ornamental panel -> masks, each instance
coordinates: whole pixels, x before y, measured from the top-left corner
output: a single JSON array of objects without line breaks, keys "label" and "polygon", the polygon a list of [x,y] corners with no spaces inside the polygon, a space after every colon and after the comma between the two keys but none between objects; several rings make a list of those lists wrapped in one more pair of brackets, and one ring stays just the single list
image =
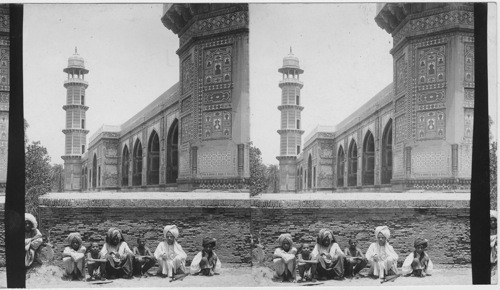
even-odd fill
[{"label": "ornamental panel", "polygon": [[445,45],[421,48],[417,50],[417,57],[418,61],[417,65],[418,69],[418,85],[434,84],[443,82],[446,80],[445,69],[446,62],[445,57]]},{"label": "ornamental panel", "polygon": [[442,110],[433,110],[435,111],[419,112],[417,114],[417,132],[418,130],[417,140],[438,139],[445,139],[445,112]]},{"label": "ornamental panel", "polygon": [[231,58],[232,52],[232,46],[222,46],[224,47],[208,48],[204,50],[204,85],[210,85],[224,83],[230,83],[232,78],[231,73],[232,62]]},{"label": "ornamental panel", "polygon": [[203,112],[203,140],[214,139],[230,139],[232,135],[231,129],[232,125],[232,120],[231,111],[227,110],[220,110],[222,111]]}]

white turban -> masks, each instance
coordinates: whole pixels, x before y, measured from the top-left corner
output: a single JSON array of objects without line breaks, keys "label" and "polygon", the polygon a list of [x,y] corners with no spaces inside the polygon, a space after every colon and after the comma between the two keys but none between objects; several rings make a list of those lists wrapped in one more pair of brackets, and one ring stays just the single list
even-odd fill
[{"label": "white turban", "polygon": [[36,219],[33,215],[29,213],[25,213],[25,221],[30,221],[32,223],[33,227],[33,229],[36,229],[38,224],[37,223]]},{"label": "white turban", "polygon": [[385,239],[389,239],[390,235],[390,231],[388,227],[386,226],[380,226],[375,229],[375,234],[376,238],[378,238],[378,234],[381,233],[387,238]]},{"label": "white turban", "polygon": [[166,238],[167,233],[169,232],[177,239],[179,235],[179,231],[176,225],[168,225],[164,227],[163,233],[165,238]]}]

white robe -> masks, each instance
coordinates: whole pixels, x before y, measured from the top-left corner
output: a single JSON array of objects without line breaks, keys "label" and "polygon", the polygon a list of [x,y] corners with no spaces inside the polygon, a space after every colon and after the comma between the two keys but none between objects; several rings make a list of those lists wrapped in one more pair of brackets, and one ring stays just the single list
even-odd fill
[{"label": "white robe", "polygon": [[282,258],[274,258],[273,260],[275,269],[278,276],[280,276],[284,273],[288,266],[289,270],[293,270],[291,268],[295,265],[291,262],[295,259],[296,252],[297,254],[297,249],[293,246],[288,252],[284,251],[281,247],[279,247],[275,249],[274,255],[280,256]]},{"label": "white robe", "polygon": [[84,255],[85,257],[86,248],[82,245],[78,250],[74,250],[71,246],[66,246],[63,252],[63,263],[66,275],[68,276],[74,273],[77,268],[80,272],[80,275],[85,276],[85,260]]},{"label": "white robe", "polygon": [[[203,254],[201,250],[193,259],[191,263],[190,270],[191,274],[195,274],[200,272],[201,270],[200,265],[199,265],[203,257]],[[213,268],[214,273],[220,273],[221,267],[221,262],[219,257],[217,255],[217,260],[214,270]],[[215,254],[215,252],[212,253]]]},{"label": "white robe", "polygon": [[165,241],[159,243],[155,251],[154,255],[159,264],[158,272],[164,275],[168,275],[169,277],[173,277],[174,273],[179,269],[186,273],[185,262],[187,255],[183,250],[180,244],[178,244],[175,240],[173,245],[170,245]]},{"label": "white robe", "polygon": [[[413,252],[409,254],[405,260],[402,266],[402,274],[404,275],[408,275],[412,273],[413,271],[412,267],[411,265],[414,259],[414,252]],[[428,263],[426,269],[422,269],[422,272],[428,275],[431,275],[433,270],[433,264],[429,257]]]},{"label": "white robe", "polygon": [[[397,274],[397,266],[398,256],[391,245],[387,241],[384,246],[380,246],[377,241],[376,243],[372,243],[366,253],[366,257],[371,264],[370,272],[369,273],[379,277],[380,278],[384,278],[386,273],[391,269]],[[378,257],[378,262],[373,261],[376,254]]]},{"label": "white robe", "polygon": [[316,244],[311,254],[312,258],[312,259],[316,259],[322,254],[328,254],[332,257],[333,261],[337,260],[339,255],[340,256],[344,254],[343,253],[338,244],[339,243],[333,243],[328,246],[330,247],[325,247],[319,244]]}]

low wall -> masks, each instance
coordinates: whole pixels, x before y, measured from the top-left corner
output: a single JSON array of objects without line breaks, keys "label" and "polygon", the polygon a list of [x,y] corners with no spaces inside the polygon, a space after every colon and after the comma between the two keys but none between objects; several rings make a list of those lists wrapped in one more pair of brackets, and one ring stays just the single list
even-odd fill
[{"label": "low wall", "polygon": [[390,242],[399,256],[399,262],[402,263],[408,254],[414,249],[413,244],[415,238],[421,236],[430,240],[428,252],[434,263],[447,264],[465,264],[471,262],[469,209],[465,208],[262,208],[252,207],[251,213],[252,219],[251,231],[253,236],[259,238],[268,260],[277,246],[277,238],[282,233],[290,233],[295,243],[315,243],[317,234],[321,228],[327,228],[333,230],[334,235],[342,250],[348,245],[348,240],[353,237],[357,238],[360,248],[365,254],[370,244],[375,241],[374,230],[377,226],[386,225],[391,229],[391,235]]},{"label": "low wall", "polygon": [[54,245],[55,260],[60,260],[67,235],[71,232],[77,231],[81,233],[86,246],[95,240],[103,245],[107,230],[111,227],[117,227],[121,229],[127,242],[131,248],[136,245],[137,237],[143,235],[149,248],[154,252],[159,242],[163,240],[163,229],[165,225],[176,224],[181,232],[178,241],[188,255],[188,260],[192,260],[195,254],[202,249],[201,243],[204,236],[211,236],[216,238],[218,242],[216,252],[223,263],[251,264],[250,232],[250,209],[248,201],[234,200],[137,200],[121,199],[107,200],[40,198],[39,221],[40,229],[44,235],[49,235],[50,242]]}]

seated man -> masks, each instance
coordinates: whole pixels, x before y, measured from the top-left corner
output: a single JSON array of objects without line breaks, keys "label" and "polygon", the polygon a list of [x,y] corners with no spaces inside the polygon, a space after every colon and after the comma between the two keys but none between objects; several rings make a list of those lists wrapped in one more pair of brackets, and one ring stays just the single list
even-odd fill
[{"label": "seated man", "polygon": [[134,256],[127,243],[126,243],[122,233],[120,229],[114,228],[110,228],[107,233],[106,237],[106,241],[100,253],[107,260],[105,268],[106,276],[108,278],[124,278],[128,279],[132,278],[133,272],[133,266]]},{"label": "seated man", "polygon": [[316,280],[314,277],[316,273],[316,268],[318,261],[312,259],[312,249],[310,244],[303,244],[298,251],[299,253],[297,257],[298,269],[300,278],[297,282],[307,281],[311,281],[315,282]]},{"label": "seated man", "polygon": [[274,260],[273,260],[277,278],[282,278],[282,282],[287,282],[291,279],[295,284],[296,280],[296,273],[295,269],[296,265],[296,257],[297,249],[293,247],[292,235],[288,234],[281,234],[278,239],[278,246],[275,251],[273,255]]},{"label": "seated man", "polygon": [[340,280],[344,279],[344,265],[346,261],[345,256],[339,246],[336,242],[335,238],[330,230],[325,229],[321,229],[318,235],[317,239],[317,243],[314,248],[312,253],[313,259],[318,260],[317,271],[318,278],[322,280],[334,278],[336,280]]},{"label": "seated man", "polygon": [[135,261],[134,270],[136,273],[136,275],[147,277],[148,275],[148,270],[156,264],[156,260],[150,250],[146,245],[146,242],[144,238],[141,237],[137,239],[137,246],[133,250],[135,257]]},{"label": "seated man", "polygon": [[66,241],[68,246],[66,246],[64,250],[62,255],[63,259],[63,264],[65,272],[64,277],[67,280],[78,280],[82,281],[85,277],[85,256],[86,248],[82,244],[82,240],[81,236],[78,232],[74,232],[69,234]]},{"label": "seated man", "polygon": [[397,264],[398,256],[391,245],[389,244],[388,240],[390,236],[390,229],[386,226],[380,226],[375,229],[375,234],[377,242],[371,244],[366,254],[366,257],[371,264],[369,274],[384,280],[386,276],[395,275],[397,274]]},{"label": "seated man", "polygon": [[344,251],[346,258],[348,262],[345,271],[345,275],[348,277],[353,277],[360,278],[359,272],[364,268],[365,268],[368,262],[361,250],[357,246],[357,239],[349,239],[349,247],[346,247]]},{"label": "seated man", "polygon": [[35,218],[32,214],[25,213],[25,266],[27,267],[31,266],[37,254],[37,251],[43,242],[42,236],[41,232],[37,228],[37,222]]},{"label": "seated man", "polygon": [[105,267],[107,260],[101,254],[99,250],[99,244],[95,242],[91,244],[90,250],[86,253],[86,257],[87,269],[89,276],[88,281],[97,280],[106,280],[105,276]]},{"label": "seated man", "polygon": [[159,243],[155,251],[154,255],[159,264],[158,273],[160,275],[163,277],[169,277],[174,278],[174,276],[178,274],[182,274],[186,273],[185,261],[187,257],[187,255],[182,248],[180,244],[176,241],[179,235],[179,231],[176,225],[166,225],[163,232],[165,240]]},{"label": "seated man", "polygon": [[205,237],[202,242],[203,250],[198,253],[194,258],[191,264],[191,274],[198,274],[206,276],[212,276],[220,273],[221,265],[220,260],[216,254],[213,250],[216,245],[216,238]]},{"label": "seated man", "polygon": [[412,275],[418,277],[424,277],[432,274],[433,264],[428,255],[424,250],[428,245],[428,240],[421,238],[417,238],[414,243],[415,251],[409,254],[405,260],[402,267],[402,274],[406,276]]}]

